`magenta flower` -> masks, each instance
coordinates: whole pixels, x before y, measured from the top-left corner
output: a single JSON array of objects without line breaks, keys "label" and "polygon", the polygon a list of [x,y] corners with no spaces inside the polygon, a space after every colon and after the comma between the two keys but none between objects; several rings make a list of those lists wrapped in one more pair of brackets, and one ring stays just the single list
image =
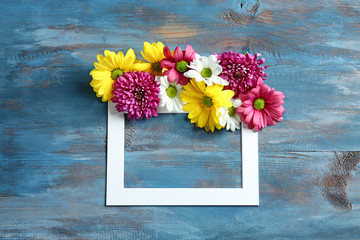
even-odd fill
[{"label": "magenta flower", "polygon": [[223,89],[228,89],[232,90],[236,93],[233,98],[237,98],[241,94],[248,92],[252,88],[257,86],[257,80],[260,76],[264,81],[267,76],[263,71],[268,66],[258,67],[265,62],[265,58],[257,59],[261,54],[257,54],[253,55],[249,53],[244,54],[240,53],[236,53],[229,51],[230,52],[225,52],[218,56],[221,65],[223,70],[219,76],[229,82],[229,85]]},{"label": "magenta flower", "polygon": [[165,46],[163,50],[164,54],[166,58],[160,61],[160,66],[161,68],[165,68],[168,69],[162,73],[166,75],[169,82],[174,82],[175,80],[178,84],[185,85],[188,83],[189,79],[183,75],[188,69],[188,65],[189,65],[191,61],[195,59],[195,55],[196,53],[193,49],[191,45],[187,45],[185,51],[182,51],[180,47],[179,46],[175,48],[174,54],[172,54],[168,46]]},{"label": "magenta flower", "polygon": [[116,104],[116,108],[118,112],[126,112],[127,110],[128,119],[133,119],[133,120],[145,117],[148,119],[154,116],[158,116],[157,107],[159,106],[160,100],[159,95],[160,91],[159,84],[155,81],[155,77],[151,73],[136,71],[138,72],[124,72],[123,76],[119,75],[119,77],[114,83],[115,90],[113,90],[113,98],[110,100]]},{"label": "magenta flower", "polygon": [[283,93],[272,88],[265,84],[263,84],[263,80],[259,77],[257,86],[249,91],[245,94],[240,94],[239,96],[242,102],[242,105],[238,107],[236,111],[241,117],[241,121],[246,124],[247,124],[249,129],[253,129],[257,132],[268,125],[276,125],[276,122],[279,122],[283,120],[282,115],[285,111],[284,107],[282,106],[284,102],[283,99],[285,96]]}]

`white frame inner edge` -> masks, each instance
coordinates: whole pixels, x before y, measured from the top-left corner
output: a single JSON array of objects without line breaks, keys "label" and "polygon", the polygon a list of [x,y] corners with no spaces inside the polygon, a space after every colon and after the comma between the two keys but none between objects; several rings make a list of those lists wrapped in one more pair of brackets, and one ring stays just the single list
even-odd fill
[{"label": "white frame inner edge", "polygon": [[[106,206],[166,206],[170,205],[183,206],[194,206],[198,205],[209,206],[259,206],[259,181],[258,158],[258,134],[248,129],[246,125],[241,124],[241,141],[242,165],[241,169],[242,173],[242,188],[124,188],[124,137],[125,127],[124,114],[116,111],[114,103],[108,103],[107,161],[106,198]],[[159,110],[159,113],[166,113],[166,110]]]}]

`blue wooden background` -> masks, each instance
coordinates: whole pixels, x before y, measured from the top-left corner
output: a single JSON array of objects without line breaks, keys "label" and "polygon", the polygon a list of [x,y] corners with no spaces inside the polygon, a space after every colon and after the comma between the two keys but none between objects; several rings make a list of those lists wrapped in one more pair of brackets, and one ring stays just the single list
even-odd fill
[{"label": "blue wooden background", "polygon": [[[136,1],[16,1],[1,1],[0,30],[0,210],[0,239],[155,239],[284,239],[288,238],[317,239],[358,239],[360,235],[360,169],[359,165],[360,107],[360,3],[356,1],[321,0],[317,1],[258,0]],[[260,207],[105,207],[106,127],[107,106],[96,99],[89,84],[92,64],[103,49],[126,51],[131,46],[138,55],[144,41],[161,41],[172,47],[189,43],[201,54],[231,50],[261,53],[269,66],[267,83],[286,94],[284,122],[274,127],[267,128],[259,134],[260,186]],[[238,173],[230,169],[226,175],[213,184],[225,184]],[[214,167],[199,161],[192,161],[192,167],[202,169],[201,174]],[[190,175],[195,179],[196,172]]]}]

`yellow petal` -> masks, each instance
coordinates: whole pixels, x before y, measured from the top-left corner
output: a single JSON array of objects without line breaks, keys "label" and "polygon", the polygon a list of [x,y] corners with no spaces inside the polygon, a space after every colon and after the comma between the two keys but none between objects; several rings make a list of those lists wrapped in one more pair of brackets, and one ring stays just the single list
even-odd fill
[{"label": "yellow petal", "polygon": [[155,62],[154,53],[152,47],[152,45],[148,42],[144,42],[144,55],[142,52],[142,55],[148,62],[153,63]]},{"label": "yellow petal", "polygon": [[218,107],[231,107],[232,105],[231,101],[227,98],[223,96],[218,96],[214,98],[213,99],[214,105],[216,105]]},{"label": "yellow petal", "polygon": [[99,70],[102,71],[111,71],[108,67],[107,65],[103,65],[97,62],[94,62],[94,67]]},{"label": "yellow petal", "polygon": [[115,63],[117,63],[116,58],[116,53],[108,50],[105,50],[104,52],[105,56],[110,63],[111,63],[114,68],[120,67]]},{"label": "yellow petal", "polygon": [[211,108],[211,119],[213,119],[214,124],[219,124],[219,119],[220,113],[218,109],[219,108],[217,108],[213,105]]},{"label": "yellow petal", "polygon": [[180,94],[180,98],[182,101],[187,103],[198,102],[202,99],[200,98],[186,95],[188,94],[183,92],[184,93]]},{"label": "yellow petal", "polygon": [[184,111],[189,112],[193,109],[197,107],[202,103],[200,102],[192,102],[194,103],[189,103],[184,105],[183,108]]},{"label": "yellow petal", "polygon": [[157,45],[154,41],[152,44],[153,57],[155,61],[160,61],[162,57],[161,54],[162,53],[158,50]]},{"label": "yellow petal", "polygon": [[101,55],[97,55],[98,62],[102,65],[106,67],[106,70],[112,71],[114,68],[115,70],[115,68],[111,62],[109,62],[107,58]]},{"label": "yellow petal", "polygon": [[132,70],[133,69],[135,71],[142,71],[149,72],[152,68],[152,67],[151,63],[147,63],[143,62],[144,63],[137,63],[133,64]]},{"label": "yellow petal", "polygon": [[220,91],[224,88],[223,87],[222,85],[213,84],[213,85],[207,87],[206,90],[206,94],[211,97],[216,96],[217,96],[222,92]]},{"label": "yellow petal", "polygon": [[223,90],[221,95],[229,99],[231,99],[234,95],[235,94],[234,91],[230,90]]},{"label": "yellow petal", "polygon": [[200,105],[198,106],[191,110],[192,111],[188,114],[188,118],[191,119],[197,117],[195,116],[199,116],[204,109],[203,110],[203,106]]},{"label": "yellow petal", "polygon": [[122,51],[119,51],[117,54],[117,64],[118,62],[117,66],[118,68],[122,68],[121,67],[124,61],[124,55]]},{"label": "yellow petal", "polygon": [[190,122],[192,123],[196,123],[198,127],[197,121],[198,122],[200,115],[198,115],[192,119],[191,120]]},{"label": "yellow petal", "polygon": [[200,81],[198,82],[194,80],[196,79],[192,79],[189,81],[191,81],[194,88],[199,92],[205,92],[206,86],[204,81]]},{"label": "yellow petal", "polygon": [[166,58],[165,57],[163,53],[164,46],[162,42],[158,42],[156,45],[156,47],[159,53],[160,53],[160,57],[162,58]]},{"label": "yellow petal", "polygon": [[91,76],[95,79],[100,79],[98,80],[110,78],[111,76],[111,72],[109,71],[100,71],[97,69],[93,69],[90,73]]},{"label": "yellow petal", "polygon": [[201,114],[199,118],[198,123],[199,127],[202,127],[200,128],[204,127],[208,120],[209,116],[210,110],[209,108],[205,108],[203,112]]},{"label": "yellow petal", "polygon": [[132,65],[134,62],[136,58],[135,54],[133,50],[134,49],[129,49],[126,54],[123,62],[121,67],[120,68],[125,71],[131,71]]},{"label": "yellow petal", "polygon": [[95,89],[93,90],[97,92],[102,85],[103,84],[103,80],[99,80],[93,79],[90,83],[90,87],[91,86]]}]

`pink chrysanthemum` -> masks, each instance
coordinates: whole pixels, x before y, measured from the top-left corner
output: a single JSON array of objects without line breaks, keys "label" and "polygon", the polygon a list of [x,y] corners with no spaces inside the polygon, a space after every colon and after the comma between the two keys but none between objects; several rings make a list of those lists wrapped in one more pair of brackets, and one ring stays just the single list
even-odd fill
[{"label": "pink chrysanthemum", "polygon": [[162,60],[161,59],[160,66],[161,68],[165,68],[168,69],[162,73],[166,75],[169,82],[174,82],[175,80],[178,84],[185,85],[188,83],[189,79],[183,75],[188,69],[188,65],[189,65],[191,61],[195,59],[195,55],[196,53],[193,49],[191,45],[187,45],[185,51],[182,51],[180,47],[176,47],[174,53],[172,54],[168,46],[165,46],[163,50],[164,55],[166,58]]},{"label": "pink chrysanthemum", "polygon": [[157,107],[159,106],[160,100],[159,95],[160,91],[159,84],[155,81],[155,77],[151,73],[136,71],[138,72],[125,72],[124,76],[120,76],[114,83],[115,90],[112,92],[114,97],[110,100],[116,104],[117,111],[122,112],[127,111],[128,119],[133,119],[133,120],[145,117],[148,119],[154,116],[158,116]]},{"label": "pink chrysanthemum", "polygon": [[285,111],[284,107],[282,106],[284,102],[283,99],[285,96],[283,93],[272,88],[265,84],[263,84],[263,80],[259,78],[257,86],[245,94],[240,94],[239,96],[242,102],[242,106],[238,107],[236,112],[241,116],[241,121],[248,125],[249,129],[252,129],[257,132],[268,125],[276,125],[276,122],[279,122],[283,120],[282,115]]},{"label": "pink chrysanthemum", "polygon": [[223,70],[219,76],[229,82],[229,85],[224,89],[229,89],[235,92],[234,98],[236,98],[241,94],[248,92],[252,88],[257,86],[257,80],[260,76],[264,81],[267,76],[263,71],[267,66],[258,67],[265,62],[265,58],[257,59],[261,54],[257,54],[253,55],[249,53],[244,54],[240,53],[236,53],[229,51],[230,52],[225,52],[218,56],[221,65]]}]

